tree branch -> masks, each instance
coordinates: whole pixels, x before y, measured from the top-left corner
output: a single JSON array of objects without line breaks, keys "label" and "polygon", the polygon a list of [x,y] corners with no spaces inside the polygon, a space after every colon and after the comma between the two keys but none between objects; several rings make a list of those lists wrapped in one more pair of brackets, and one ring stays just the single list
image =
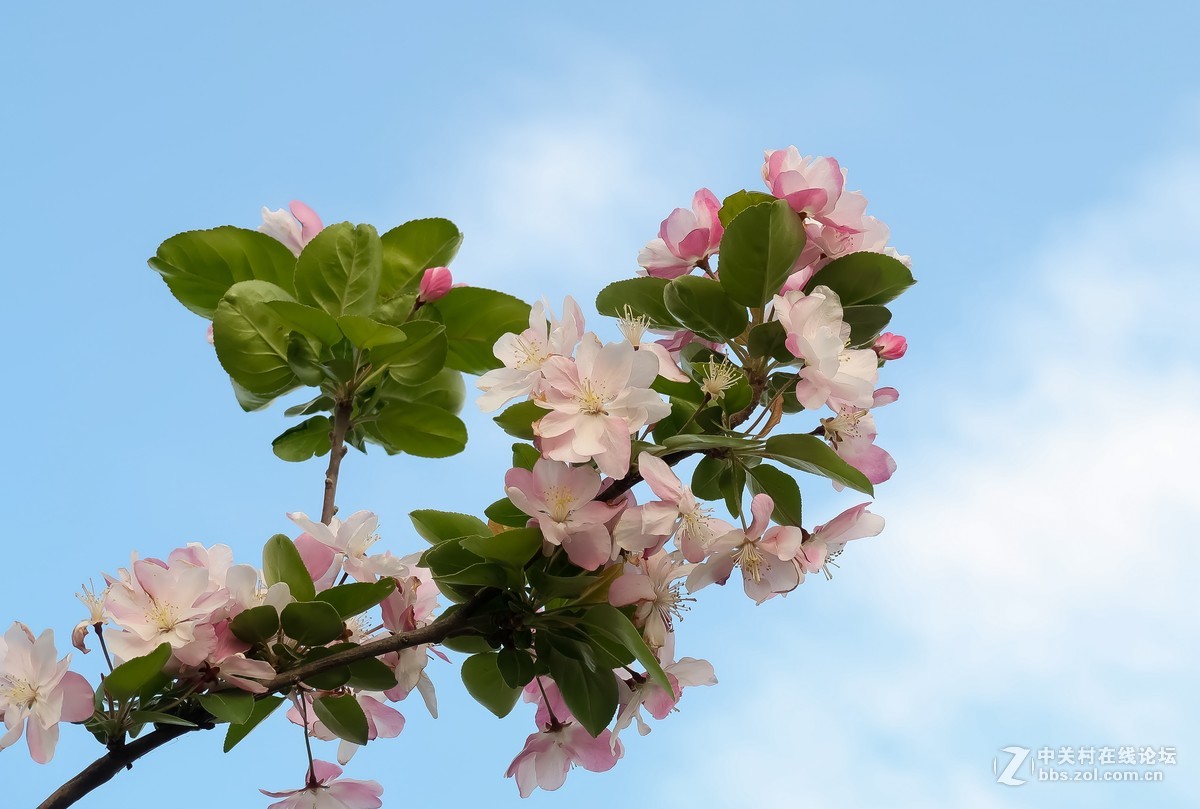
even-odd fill
[{"label": "tree branch", "polygon": [[321,520],[324,524],[329,524],[337,509],[335,501],[341,462],[347,451],[345,439],[350,427],[353,398],[340,400],[335,404],[333,429],[330,434],[331,444],[330,457],[325,479],[324,497]]},{"label": "tree branch", "polygon": [[[463,632],[476,609],[495,593],[485,588],[453,612],[438,619],[426,626],[410,632],[397,633],[289,670],[265,684],[269,693],[287,691],[305,678],[334,667],[428,643],[438,643]],[[197,723],[196,727],[169,725],[159,727],[150,733],[128,743],[115,747],[64,784],[44,801],[37,809],[65,809],[110,780],[123,769],[131,768],[135,761],[162,746],[192,731],[213,729],[216,725],[211,716],[201,713],[183,717]]]}]

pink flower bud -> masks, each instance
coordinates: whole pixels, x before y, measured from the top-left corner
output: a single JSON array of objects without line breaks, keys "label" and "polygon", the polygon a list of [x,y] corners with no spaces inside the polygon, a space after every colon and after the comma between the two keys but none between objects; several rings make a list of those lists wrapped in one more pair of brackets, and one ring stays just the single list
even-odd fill
[{"label": "pink flower bud", "polygon": [[890,332],[881,334],[874,343],[873,348],[880,358],[886,360],[894,360],[899,359],[905,355],[907,348],[907,340],[902,336]]},{"label": "pink flower bud", "polygon": [[425,270],[419,285],[419,300],[424,303],[436,301],[446,295],[453,285],[453,280],[451,272],[448,267],[436,267]]}]

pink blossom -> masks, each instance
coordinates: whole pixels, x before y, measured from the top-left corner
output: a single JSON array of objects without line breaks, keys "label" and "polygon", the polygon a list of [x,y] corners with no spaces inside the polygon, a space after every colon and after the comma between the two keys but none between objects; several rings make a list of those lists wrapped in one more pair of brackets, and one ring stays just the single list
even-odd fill
[{"label": "pink blossom", "polygon": [[[215,626],[216,645],[209,657],[199,668],[204,669],[207,675],[238,689],[257,694],[265,694],[267,690],[261,681],[270,681],[276,674],[274,668],[265,661],[247,658],[245,653],[251,647],[233,635],[228,622],[223,622]],[[186,677],[188,673],[186,666],[180,675]]]},{"label": "pink blossom", "polygon": [[678,382],[688,382],[689,378],[679,367],[677,357],[673,357],[670,351],[660,342],[643,342],[643,337],[649,326],[648,317],[634,315],[630,307],[626,306],[624,314],[618,321],[618,327],[625,338],[639,352],[646,352],[653,355],[658,363],[658,375],[666,379]]},{"label": "pink blossom", "polygon": [[803,541],[797,560],[807,572],[815,572],[822,569],[840,554],[847,542],[860,538],[876,536],[882,532],[885,524],[884,518],[866,510],[870,503],[862,503],[843,512],[828,523],[817,527],[808,538]]},{"label": "pink blossom", "polygon": [[699,263],[718,252],[723,229],[718,216],[720,203],[710,190],[702,188],[695,193],[691,210],[676,208],[661,224],[658,238],[651,241],[639,252],[638,262],[651,277],[675,278],[686,274]]},{"label": "pink blossom", "polygon": [[536,520],[546,541],[552,545],[562,546],[573,563],[588,570],[594,570],[608,562],[612,555],[612,540],[606,524],[621,507],[594,500],[601,488],[600,474],[588,466],[571,467],[565,463],[542,458],[535,463],[532,471],[519,468],[510,469],[505,478],[506,494],[516,507]]},{"label": "pink blossom", "polygon": [[108,621],[107,613],[104,606],[104,601],[107,594],[104,590],[98,596],[92,586],[82,586],[83,593],[76,593],[76,597],[88,610],[88,615],[76,625],[72,632],[72,645],[84,653],[89,653],[85,640],[88,630],[94,627],[99,627]]},{"label": "pink blossom", "polygon": [[636,720],[639,735],[647,735],[651,729],[640,714],[643,707],[657,720],[665,719],[675,708],[682,696],[683,690],[688,687],[716,685],[717,681],[713,667],[708,661],[686,657],[676,662],[669,662],[671,658],[665,658],[663,668],[672,687],[672,691],[667,691],[656,681],[644,675],[628,680],[619,680],[620,707],[612,735],[612,745],[617,743],[619,733]]},{"label": "pink blossom", "polygon": [[285,799],[271,804],[268,809],[377,809],[382,806],[381,796],[384,788],[377,782],[340,778],[342,768],[330,762],[314,760],[304,788],[277,792],[260,790],[265,796]]},{"label": "pink blossom", "polygon": [[494,411],[515,397],[527,396],[540,390],[543,378],[542,368],[551,357],[570,357],[583,334],[584,322],[582,311],[572,298],[568,297],[564,300],[562,320],[556,320],[546,301],[537,302],[531,307],[529,328],[519,334],[508,333],[500,337],[494,345],[493,353],[505,366],[489,371],[479,378],[476,386],[485,393],[477,400],[480,408],[486,412]]},{"label": "pink blossom", "polygon": [[[368,728],[368,739],[387,738],[396,738],[403,730],[406,721],[400,712],[385,704],[383,694],[359,692],[353,695],[366,716]],[[293,705],[288,711],[286,716],[293,724],[304,726],[307,716],[307,731],[312,737],[325,741],[330,741],[339,738],[317,718],[312,704],[316,695],[307,691],[303,696],[303,712],[298,698],[292,696]],[[339,764],[346,764],[358,750],[359,745],[342,739],[339,746],[338,758]]]},{"label": "pink blossom", "polygon": [[505,773],[506,777],[515,777],[521,797],[528,797],[537,786],[550,792],[561,787],[571,766],[577,765],[594,772],[603,772],[611,769],[623,754],[623,748],[619,741],[613,744],[610,731],[606,728],[595,738],[591,737],[583,727],[575,723],[555,725],[529,736],[522,751],[515,758]]},{"label": "pink blossom", "polygon": [[265,233],[285,245],[294,255],[299,256],[302,250],[324,227],[320,217],[302,201],[294,200],[289,205],[290,214],[282,209],[272,211],[263,206],[262,213],[263,222],[258,231]]},{"label": "pink blossom", "polygon": [[717,539],[713,546],[711,556],[688,575],[686,585],[689,592],[695,592],[713,583],[724,585],[735,568],[741,568],[745,593],[759,605],[777,594],[790,592],[798,586],[801,580],[801,570],[793,560],[780,558],[773,535],[763,536],[775,504],[768,494],[756,494],[751,502],[752,523],[745,531],[735,530]]},{"label": "pink blossom", "polygon": [[551,357],[544,365],[545,389],[536,403],[551,411],[534,425],[544,456],[569,463],[584,463],[594,459],[602,473],[614,478],[622,478],[629,469],[631,435],[670,414],[670,405],[648,387],[658,374],[658,362],[652,355],[639,353],[627,342],[602,345],[594,335],[587,335],[581,344],[574,361],[562,356]]},{"label": "pink blossom", "polygon": [[[706,556],[715,538],[734,530],[729,523],[712,517],[712,511],[696,498],[689,486],[685,485],[663,460],[644,451],[638,457],[639,473],[659,500],[648,502],[638,508],[641,519],[640,532],[647,535],[665,537],[675,536],[678,529],[677,543],[688,562],[699,562]],[[624,539],[625,527],[618,525],[618,543]]]},{"label": "pink blossom", "polygon": [[829,157],[802,157],[796,147],[790,146],[784,150],[768,150],[765,154],[763,177],[772,194],[779,198],[787,200],[792,209],[798,213],[820,219],[824,218],[835,210],[842,195],[844,186],[844,174],[836,159]]},{"label": "pink blossom", "polygon": [[799,292],[788,292],[773,298],[774,315],[782,324],[787,334],[786,348],[795,356],[805,361],[796,388],[798,403],[809,409],[818,409],[832,397],[861,407],[869,407],[872,400],[871,392],[878,377],[878,362],[874,351],[845,348],[850,336],[850,327],[843,319],[843,310],[838,295],[826,286],[817,286],[809,296]]},{"label": "pink blossom", "polygon": [[418,300],[424,303],[432,302],[444,297],[453,286],[453,279],[450,269],[446,267],[433,267],[425,270],[419,283]]},{"label": "pink blossom", "polygon": [[[877,436],[874,417],[871,410],[858,407],[832,398],[828,403],[837,415],[821,419],[824,436],[830,445],[841,458],[864,474],[873,485],[889,480],[896,468],[896,464],[891,455],[874,443]],[[895,390],[890,388],[877,391],[872,403],[886,404],[893,400],[887,392]],[[835,488],[842,490],[843,486],[835,482]]]},{"label": "pink blossom", "polygon": [[896,360],[902,358],[907,350],[907,342],[904,337],[890,332],[885,332],[876,339],[873,348],[881,360]]},{"label": "pink blossom", "polygon": [[58,722],[82,722],[93,714],[93,691],[82,676],[69,670],[70,654],[57,661],[53,631],[48,629],[35,639],[31,631],[23,624],[14,622],[0,641],[0,713],[7,731],[0,738],[0,750],[11,746],[24,734],[32,758],[43,765],[52,759],[59,735]]},{"label": "pink blossom", "polygon": [[389,554],[368,555],[368,551],[379,539],[377,532],[378,517],[370,511],[360,510],[343,520],[333,517],[328,525],[314,521],[302,512],[293,512],[286,515],[307,534],[320,543],[340,554],[344,571],[359,582],[375,582],[380,576],[401,575],[405,573],[403,565]]}]

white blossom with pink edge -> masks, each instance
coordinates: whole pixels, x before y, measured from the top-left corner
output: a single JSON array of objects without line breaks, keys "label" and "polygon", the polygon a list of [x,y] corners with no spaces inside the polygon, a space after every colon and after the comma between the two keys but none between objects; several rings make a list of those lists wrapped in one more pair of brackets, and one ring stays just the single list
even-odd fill
[{"label": "white blossom with pink edge", "polygon": [[269,797],[285,799],[271,804],[267,809],[379,809],[382,805],[381,796],[384,788],[377,782],[341,778],[342,768],[330,762],[314,759],[307,783],[303,789],[274,792],[260,789],[261,793]]},{"label": "white blossom with pink edge", "polygon": [[633,620],[636,626],[641,627],[645,641],[653,649],[659,649],[665,645],[676,620],[687,607],[686,602],[694,600],[684,597],[681,592],[681,585],[677,580],[686,577],[695,565],[684,562],[678,552],[660,551],[650,556],[627,559],[622,575],[613,582],[608,591],[608,600],[611,605],[621,607],[636,604]]},{"label": "white blossom with pink edge", "polygon": [[583,334],[584,322],[582,311],[572,297],[566,297],[563,306],[563,319],[556,320],[546,301],[539,301],[530,308],[529,328],[519,334],[507,333],[499,338],[493,348],[493,355],[504,364],[503,368],[491,370],[481,376],[476,387],[485,392],[477,400],[478,406],[485,412],[494,411],[514,398],[528,396],[537,392],[541,388],[543,367],[551,357],[570,357]]},{"label": "white blossom with pink edge", "polygon": [[844,187],[844,174],[836,159],[829,157],[802,157],[795,146],[790,146],[783,150],[767,150],[762,170],[763,178],[773,195],[787,201],[794,211],[824,221],[834,212],[842,195]]},{"label": "white blossom with pink edge", "polygon": [[871,503],[862,503],[843,512],[826,524],[818,527],[804,540],[796,557],[797,561],[809,574],[823,569],[827,577],[831,577],[827,567],[842,551],[847,542],[856,539],[880,535],[885,525],[885,518],[866,510]]},{"label": "white blossom with pink edge", "polygon": [[27,626],[15,621],[0,640],[0,713],[7,731],[0,738],[0,751],[19,741],[24,732],[31,757],[40,764],[48,763],[53,757],[59,734],[59,722],[82,722],[93,714],[93,691],[82,675],[69,671],[70,653],[58,661],[52,630],[46,629],[36,639]]},{"label": "white blossom with pink edge", "polygon": [[734,526],[712,516],[712,509],[696,498],[690,487],[684,484],[665,461],[649,453],[639,453],[638,464],[639,473],[659,500],[647,502],[633,511],[642,519],[637,527],[629,520],[623,519],[617,530],[619,545],[630,530],[636,527],[642,534],[661,537],[663,542],[674,535],[686,561],[699,562],[705,557],[716,538],[732,531]]},{"label": "white blossom with pink edge", "polygon": [[117,659],[126,660],[146,655],[163,643],[169,644],[175,659],[182,665],[197,666],[215,651],[217,641],[213,622],[220,619],[229,599],[227,590],[214,588],[207,569],[186,564],[167,565],[158,559],[135,560],[128,571],[120,571],[118,579],[111,578],[105,602],[107,611],[119,631],[106,633],[107,644]]},{"label": "white blossom with pink edge", "polygon": [[293,200],[289,205],[289,212],[282,209],[272,211],[265,207],[261,208],[263,221],[258,230],[270,236],[280,242],[298,257],[304,248],[324,227],[320,218],[309,206],[298,200]]},{"label": "white blossom with pink edge", "polygon": [[[825,439],[841,458],[864,474],[872,484],[878,484],[890,479],[897,467],[896,462],[889,453],[874,444],[877,434],[873,411],[831,398],[829,405],[835,412],[836,416],[820,419]],[[873,407],[879,407],[897,400],[898,394],[894,388],[881,388],[874,392]],[[834,480],[834,488],[840,491],[845,487]]]},{"label": "white blossom with pink edge", "polygon": [[312,538],[340,554],[344,572],[360,582],[375,582],[379,576],[405,575],[405,566],[389,553],[369,555],[368,551],[379,539],[377,532],[378,518],[372,511],[360,510],[343,520],[333,517],[328,525],[311,520],[306,514],[299,512],[288,513],[288,518]]},{"label": "white blossom with pink edge", "polygon": [[680,368],[677,361],[661,342],[643,342],[643,338],[649,327],[648,317],[634,315],[630,307],[626,305],[624,313],[618,320],[618,328],[629,343],[633,345],[636,351],[650,353],[657,359],[659,367],[658,373],[661,377],[678,382],[688,382],[689,378]]},{"label": "white blossom with pink edge", "polygon": [[671,279],[686,275],[701,262],[718,252],[723,229],[718,216],[721,203],[709,189],[701,188],[694,194],[691,210],[677,208],[661,223],[659,237],[648,242],[638,255],[638,263],[649,276]]},{"label": "white blossom with pink edge", "polygon": [[612,732],[611,745],[617,745],[619,733],[636,720],[639,735],[645,736],[652,730],[641,715],[642,707],[656,720],[662,721],[675,709],[685,688],[716,685],[717,681],[713,667],[709,661],[687,657],[671,662],[669,655],[663,658],[663,668],[672,687],[670,692],[652,679],[644,675],[628,680],[619,680],[619,712]]},{"label": "white blossom with pink edge", "polygon": [[606,524],[621,508],[594,499],[601,489],[601,476],[589,466],[572,467],[565,463],[542,458],[535,462],[533,469],[513,468],[505,476],[505,492],[516,507],[536,521],[548,545],[563,547],[572,563],[588,570],[594,570],[612,559],[612,539]]},{"label": "white blossom with pink edge", "polygon": [[105,590],[97,594],[93,585],[83,585],[81,593],[76,593],[76,598],[88,609],[88,614],[84,619],[77,623],[72,632],[72,645],[85,654],[89,653],[86,643],[86,637],[89,630],[107,623],[108,618],[104,603],[107,594]]},{"label": "white blossom with pink edge", "polygon": [[713,546],[711,556],[692,571],[686,581],[688,592],[695,592],[713,583],[724,585],[736,567],[741,569],[745,593],[759,605],[778,594],[783,594],[795,589],[802,580],[800,569],[794,561],[778,557],[772,536],[763,537],[775,504],[768,494],[756,494],[751,503],[752,523],[745,531],[735,530],[717,539]]},{"label": "white blossom with pink edge", "polygon": [[594,459],[602,474],[621,479],[628,472],[631,452],[631,436],[647,425],[655,423],[670,414],[670,405],[649,387],[658,374],[658,361],[653,355],[637,352],[629,342],[603,344],[592,334],[587,334],[581,342],[574,360],[559,356],[551,357],[543,367],[545,390],[535,401],[550,412],[533,424],[543,456],[570,463],[585,463]]},{"label": "white blossom with pink edge", "polygon": [[872,403],[872,391],[878,378],[878,359],[874,351],[869,349],[859,350],[846,348],[851,328],[843,319],[843,311],[839,296],[826,286],[817,286],[809,296],[799,292],[788,292],[773,298],[774,314],[787,332],[786,346],[793,355],[805,361],[796,386],[797,401],[807,409],[819,409],[832,397],[862,408],[869,408]]},{"label": "white blossom with pink edge", "polygon": [[561,787],[571,766],[576,765],[593,772],[604,772],[612,768],[623,755],[623,747],[620,742],[611,740],[611,731],[606,728],[595,739],[579,724],[571,722],[563,724],[551,724],[546,730],[529,735],[521,751],[506,770],[505,777],[515,777],[521,797],[528,797],[536,787],[550,792]]}]

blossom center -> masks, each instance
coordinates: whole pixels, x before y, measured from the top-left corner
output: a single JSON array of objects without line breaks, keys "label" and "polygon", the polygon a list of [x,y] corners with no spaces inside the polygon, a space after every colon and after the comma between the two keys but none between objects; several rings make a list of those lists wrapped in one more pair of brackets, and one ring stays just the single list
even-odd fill
[{"label": "blossom center", "polygon": [[0,693],[9,704],[31,710],[39,695],[39,691],[35,685],[25,679],[9,679],[6,683],[0,686]]},{"label": "blossom center", "polygon": [[708,522],[712,512],[710,508],[698,504],[681,514],[683,529],[693,538],[703,546],[707,546],[713,538]]},{"label": "blossom center", "polygon": [[548,358],[549,354],[544,347],[522,336],[518,336],[515,342],[515,348],[518,358],[516,367],[523,370],[535,370],[541,367]]},{"label": "blossom center", "polygon": [[819,420],[825,432],[825,436],[835,447],[847,438],[856,438],[860,437],[859,423],[863,417],[867,415],[868,411],[864,409],[846,409],[839,412],[837,416]]},{"label": "blossom center", "polygon": [[548,514],[555,522],[562,523],[566,521],[570,514],[576,499],[570,489],[564,486],[556,486],[547,490],[544,495],[545,502],[549,510]]},{"label": "blossom center", "polygon": [[589,415],[607,415],[605,407],[609,400],[607,393],[603,384],[599,384],[588,379],[581,382],[576,398],[582,413]]},{"label": "blossom center", "polygon": [[179,622],[177,610],[174,605],[152,600],[145,613],[147,623],[156,627],[161,631],[169,631],[174,629]]},{"label": "blossom center", "polygon": [[766,566],[765,555],[758,549],[757,544],[751,541],[745,541],[738,549],[735,556],[735,564],[741,566],[744,572],[748,576],[756,583],[761,582],[763,570]]},{"label": "blossom center", "polygon": [[623,316],[618,319],[618,328],[627,341],[636,347],[640,345],[641,338],[649,326],[649,319],[643,315],[634,316],[630,306],[625,305]]}]

